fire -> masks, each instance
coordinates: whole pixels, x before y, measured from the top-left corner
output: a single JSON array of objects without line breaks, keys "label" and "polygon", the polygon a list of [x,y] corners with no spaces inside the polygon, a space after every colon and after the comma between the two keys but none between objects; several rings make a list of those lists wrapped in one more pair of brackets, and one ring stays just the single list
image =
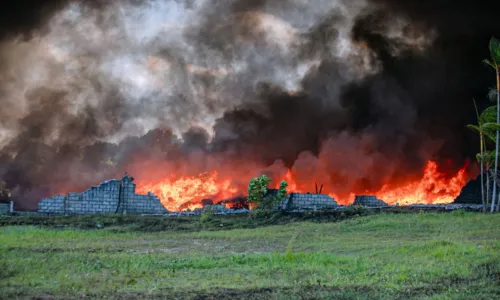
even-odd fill
[{"label": "fire", "polygon": [[444,174],[438,172],[438,164],[430,160],[425,168],[423,177],[421,180],[405,184],[405,185],[394,187],[389,184],[384,185],[380,191],[375,195],[380,199],[384,200],[387,204],[413,204],[417,203],[438,204],[442,204],[451,203],[459,194],[461,190],[466,183],[467,178],[465,165],[454,177],[447,179]]},{"label": "fire", "polygon": [[[171,211],[177,211],[187,208],[194,209],[202,206],[201,201],[208,198],[215,202],[246,194],[246,187],[240,183],[250,180],[249,174],[243,174],[234,180],[223,177],[219,172],[213,171],[194,176],[177,177],[174,175],[155,182],[139,182],[137,188],[137,193],[143,193],[152,192],[159,197],[166,208]],[[414,204],[419,203],[438,204],[451,203],[457,197],[467,180],[466,165],[451,177],[439,172],[437,162],[429,161],[423,171],[422,177],[413,181],[401,183],[388,183],[384,185],[377,191],[353,191],[349,199],[341,199],[333,193],[328,194],[340,203],[345,204],[352,203],[356,194],[372,194],[389,204]],[[286,180],[288,184],[288,192],[313,192],[301,190],[297,186],[304,186],[298,184],[292,171],[288,169],[279,181],[275,182],[274,187],[278,188],[280,180]],[[334,187],[328,190],[334,191]]]},{"label": "fire", "polygon": [[229,198],[239,192],[231,185],[231,180],[218,180],[218,172],[214,171],[195,176],[176,178],[167,178],[154,183],[141,184],[137,186],[137,193],[143,193],[151,192],[159,197],[165,207],[171,211],[176,211],[182,208],[188,208],[192,209],[201,207],[201,200],[207,198],[216,198],[220,199]]}]

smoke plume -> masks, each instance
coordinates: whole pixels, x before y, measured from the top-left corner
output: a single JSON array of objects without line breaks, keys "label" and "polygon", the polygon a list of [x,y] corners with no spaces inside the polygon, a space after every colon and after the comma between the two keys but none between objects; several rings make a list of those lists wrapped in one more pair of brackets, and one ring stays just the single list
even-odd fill
[{"label": "smoke plume", "polygon": [[428,160],[437,161],[444,174],[456,172],[476,151],[476,137],[467,131],[465,124],[475,122],[472,98],[483,99],[494,79],[480,61],[487,56],[487,40],[493,35],[500,36],[500,24],[496,22],[495,9],[476,6],[464,1],[322,0],[307,1],[297,0],[233,0],[219,1],[197,0],[67,1],[20,1],[0,9],[0,177],[8,183],[19,208],[34,208],[39,198],[62,192],[77,191],[128,171],[140,182],[149,182],[165,177],[197,176],[205,172],[217,171],[221,177],[231,181],[228,186],[244,191],[249,178],[264,171],[277,181],[291,171],[300,190],[312,191],[315,182],[322,183],[342,199],[357,191],[378,191],[389,182],[400,183],[420,176]]}]

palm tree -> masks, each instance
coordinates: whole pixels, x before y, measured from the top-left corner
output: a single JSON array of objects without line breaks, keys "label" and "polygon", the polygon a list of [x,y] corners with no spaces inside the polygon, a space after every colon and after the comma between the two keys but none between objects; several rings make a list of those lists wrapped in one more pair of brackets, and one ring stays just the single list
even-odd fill
[{"label": "palm tree", "polygon": [[485,185],[485,190],[486,192],[483,210],[485,213],[490,203],[490,195],[492,180],[494,177],[492,172],[493,164],[494,166],[495,151],[493,150],[487,151],[485,150],[482,156],[478,153],[477,157],[479,161],[481,158],[484,165],[485,177],[486,175],[485,181],[486,187]]},{"label": "palm tree", "polygon": [[[490,55],[492,60],[485,60],[485,63],[491,66],[495,71],[497,87],[497,94],[496,92],[497,100],[497,118],[496,123],[500,125],[500,92],[498,92],[500,89],[500,41],[493,36],[490,41],[489,46]],[[499,150],[498,152],[499,138],[500,133],[497,127],[496,131],[495,144],[495,160],[493,176],[494,175],[493,181],[494,180],[493,186],[491,206],[490,212],[494,212],[495,208],[497,180],[498,164],[498,158]],[[498,204],[497,209],[498,211]]]},{"label": "palm tree", "polygon": [[[480,153],[476,156],[479,163],[480,163],[481,179],[481,196],[483,207],[483,211],[485,212],[487,208],[487,204],[489,203],[489,172],[491,168],[491,157],[492,159],[491,151],[487,151],[486,147],[487,145],[485,137],[494,140],[492,128],[495,128],[494,123],[496,116],[496,106],[492,106],[483,111],[480,116],[475,100],[473,100],[477,118],[479,124],[475,125],[467,125],[467,127],[474,130],[478,132],[480,136]],[[485,183],[484,176],[486,170],[486,181]],[[486,188],[484,187],[486,182]]]},{"label": "palm tree", "polygon": [[481,193],[481,197],[483,208],[483,212],[485,211],[486,207],[485,197],[484,184],[484,175],[483,177],[484,171],[484,135],[481,126],[479,113],[477,107],[475,100],[473,100],[474,105],[478,122],[478,125],[468,125],[469,128],[474,129],[478,131],[480,136],[480,153],[477,158],[480,165],[480,171]]}]

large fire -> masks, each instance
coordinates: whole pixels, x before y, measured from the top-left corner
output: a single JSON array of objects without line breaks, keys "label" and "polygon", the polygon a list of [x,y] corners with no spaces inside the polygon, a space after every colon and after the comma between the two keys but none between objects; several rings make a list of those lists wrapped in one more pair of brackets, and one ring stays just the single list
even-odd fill
[{"label": "large fire", "polygon": [[[248,174],[242,174],[238,180],[224,177],[221,172],[213,171],[196,176],[186,177],[177,177],[173,175],[168,178],[163,178],[154,182],[138,182],[137,193],[143,193],[152,192],[158,196],[166,208],[171,211],[176,211],[186,208],[196,208],[202,206],[201,201],[205,199],[211,199],[215,202],[246,194],[246,186],[237,183],[242,181],[249,182]],[[338,198],[333,190],[330,194],[338,203],[345,204],[352,203],[356,194],[372,194],[390,204],[414,204],[419,203],[438,204],[451,203],[458,195],[468,179],[465,166],[452,176],[440,173],[436,162],[429,161],[424,169],[421,178],[403,183],[387,183],[377,191],[364,190],[353,191],[348,199]],[[305,193],[310,191],[300,190],[292,172],[288,170],[280,180],[275,182],[277,188],[281,180],[285,180],[289,183],[288,191]]]}]

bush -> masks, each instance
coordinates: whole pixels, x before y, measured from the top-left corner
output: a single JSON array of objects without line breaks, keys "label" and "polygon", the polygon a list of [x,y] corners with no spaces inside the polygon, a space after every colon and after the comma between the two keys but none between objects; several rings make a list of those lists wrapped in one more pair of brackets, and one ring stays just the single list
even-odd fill
[{"label": "bush", "polygon": [[251,203],[261,204],[263,202],[265,194],[267,193],[267,185],[271,182],[270,178],[265,175],[262,175],[256,178],[252,178],[249,183],[248,190],[248,202]]},{"label": "bush", "polygon": [[251,179],[248,188],[248,202],[257,204],[259,208],[267,210],[268,209],[275,208],[277,203],[278,203],[288,195],[286,189],[288,185],[287,181],[282,181],[276,195],[268,195],[268,190],[267,186],[271,180],[266,175],[262,175],[258,177]]},{"label": "bush", "polygon": [[200,222],[204,223],[208,222],[212,220],[214,215],[212,208],[210,205],[206,205],[203,210],[200,218]]}]

